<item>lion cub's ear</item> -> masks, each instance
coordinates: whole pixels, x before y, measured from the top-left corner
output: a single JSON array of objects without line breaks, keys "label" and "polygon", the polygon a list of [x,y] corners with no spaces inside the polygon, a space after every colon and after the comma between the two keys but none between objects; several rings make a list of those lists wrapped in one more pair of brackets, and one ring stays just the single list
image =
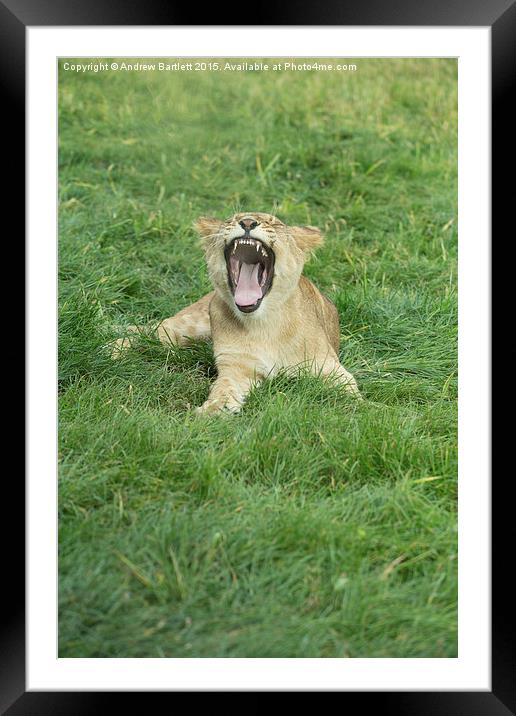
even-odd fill
[{"label": "lion cub's ear", "polygon": [[199,217],[194,223],[194,227],[199,234],[203,240],[208,240],[216,234],[220,228],[222,224],[220,220],[210,217]]},{"label": "lion cub's ear", "polygon": [[290,232],[299,248],[304,252],[308,253],[314,250],[323,243],[323,237],[320,231],[317,227],[309,226],[303,226],[299,227],[290,227]]}]

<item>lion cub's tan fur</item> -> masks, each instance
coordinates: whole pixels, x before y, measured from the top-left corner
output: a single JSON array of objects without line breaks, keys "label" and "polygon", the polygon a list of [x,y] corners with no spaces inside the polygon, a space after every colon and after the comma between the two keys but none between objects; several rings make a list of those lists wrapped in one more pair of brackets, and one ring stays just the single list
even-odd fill
[{"label": "lion cub's tan fur", "polygon": [[[259,213],[235,214],[226,222],[201,217],[196,223],[204,248],[209,274],[215,290],[160,324],[157,329],[158,336],[164,343],[185,344],[191,339],[212,339],[218,375],[200,412],[214,412],[222,410],[238,411],[253,384],[284,369],[298,369],[301,365],[322,376],[332,376],[356,397],[360,396],[355,380],[339,362],[339,320],[336,308],[301,272],[307,256],[323,241],[319,230],[313,227],[288,227],[272,215]],[[224,251],[227,244],[242,234],[239,221],[251,219],[259,224],[250,234],[274,252],[275,262],[272,286],[255,313],[240,313],[229,286]],[[118,342],[118,350],[130,344],[126,339]]]}]

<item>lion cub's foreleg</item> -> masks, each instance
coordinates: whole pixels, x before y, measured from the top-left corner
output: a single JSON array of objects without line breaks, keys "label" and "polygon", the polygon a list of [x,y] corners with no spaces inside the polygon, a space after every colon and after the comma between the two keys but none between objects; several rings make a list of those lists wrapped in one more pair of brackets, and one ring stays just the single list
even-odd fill
[{"label": "lion cub's foreleg", "polygon": [[353,396],[359,400],[363,399],[358,388],[356,381],[352,374],[347,371],[341,364],[336,356],[334,357],[329,356],[321,361],[315,361],[313,365],[313,372],[321,377],[333,380],[340,385]]},{"label": "lion cub's foreleg", "polygon": [[[209,304],[213,296],[213,291],[193,304],[183,309],[173,316],[164,320],[157,326],[156,331],[157,336],[162,343],[170,345],[184,345],[193,340],[211,338],[211,327],[209,313]],[[112,356],[117,359],[125,349],[134,346],[134,337],[116,339],[112,349]],[[147,332],[145,327],[129,326],[128,331],[135,334]]]},{"label": "lion cub's foreleg", "polygon": [[239,355],[216,359],[218,375],[211,387],[208,397],[204,404],[197,409],[197,413],[213,413],[221,411],[238,412],[241,408],[246,397],[253,385],[260,381],[261,377],[257,374],[255,362],[246,363],[245,358]]},{"label": "lion cub's foreleg", "polygon": [[206,340],[211,338],[211,326],[209,314],[209,304],[215,292],[211,292],[193,304],[183,309],[173,316],[162,321],[157,328],[157,334],[160,341],[166,344],[179,345],[184,345],[193,340]]}]

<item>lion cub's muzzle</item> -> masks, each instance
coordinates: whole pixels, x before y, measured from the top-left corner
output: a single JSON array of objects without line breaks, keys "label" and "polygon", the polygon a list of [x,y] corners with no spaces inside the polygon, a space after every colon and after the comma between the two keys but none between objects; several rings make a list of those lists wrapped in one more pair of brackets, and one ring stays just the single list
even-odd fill
[{"label": "lion cub's muzzle", "polygon": [[228,275],[228,283],[238,309],[245,313],[253,312],[260,306],[261,302],[272,286],[275,256],[273,251],[260,240],[245,235],[233,240],[227,245],[224,252]]}]

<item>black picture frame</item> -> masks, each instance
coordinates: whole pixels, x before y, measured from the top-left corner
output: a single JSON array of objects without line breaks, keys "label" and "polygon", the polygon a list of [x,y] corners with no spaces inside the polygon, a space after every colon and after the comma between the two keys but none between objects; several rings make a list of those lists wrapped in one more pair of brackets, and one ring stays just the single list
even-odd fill
[{"label": "black picture frame", "polygon": [[[514,181],[505,179],[504,166],[514,167],[514,120],[509,105],[516,76],[516,3],[512,0],[492,0],[488,4],[475,0],[435,0],[431,2],[363,0],[359,3],[345,0],[309,4],[290,0],[277,5],[257,1],[251,8],[247,22],[235,17],[231,6],[207,6],[202,10],[203,25],[257,25],[466,26],[491,27],[492,51],[492,232],[502,242],[501,224],[510,226],[508,219],[513,201]],[[25,28],[34,26],[121,25],[198,25],[199,8],[166,0],[46,0],[0,0],[0,71],[3,98],[4,140],[15,149],[15,158],[9,166],[10,181],[4,187],[4,205],[17,216],[17,231],[21,234],[25,212]],[[378,713],[404,715],[431,714],[504,716],[516,712],[514,614],[514,589],[509,590],[505,577],[511,569],[511,554],[514,543],[514,524],[509,496],[510,469],[506,471],[507,479],[492,479],[492,691],[400,692],[338,692],[344,708],[349,708],[358,697],[360,709],[377,707]],[[3,524],[4,536],[2,594],[4,602],[0,639],[0,712],[15,716],[23,714],[85,714],[106,712],[120,706],[119,699],[129,696],[133,708],[141,703],[147,711],[157,697],[174,698],[174,693],[76,692],[25,692],[24,483],[13,476],[4,481],[3,508],[12,518]],[[504,444],[511,444],[507,428],[500,427],[493,433],[491,449],[494,456]],[[493,308],[500,305],[498,282],[493,284]],[[22,236],[13,243],[23,247]],[[493,396],[497,384],[493,377]]]}]

